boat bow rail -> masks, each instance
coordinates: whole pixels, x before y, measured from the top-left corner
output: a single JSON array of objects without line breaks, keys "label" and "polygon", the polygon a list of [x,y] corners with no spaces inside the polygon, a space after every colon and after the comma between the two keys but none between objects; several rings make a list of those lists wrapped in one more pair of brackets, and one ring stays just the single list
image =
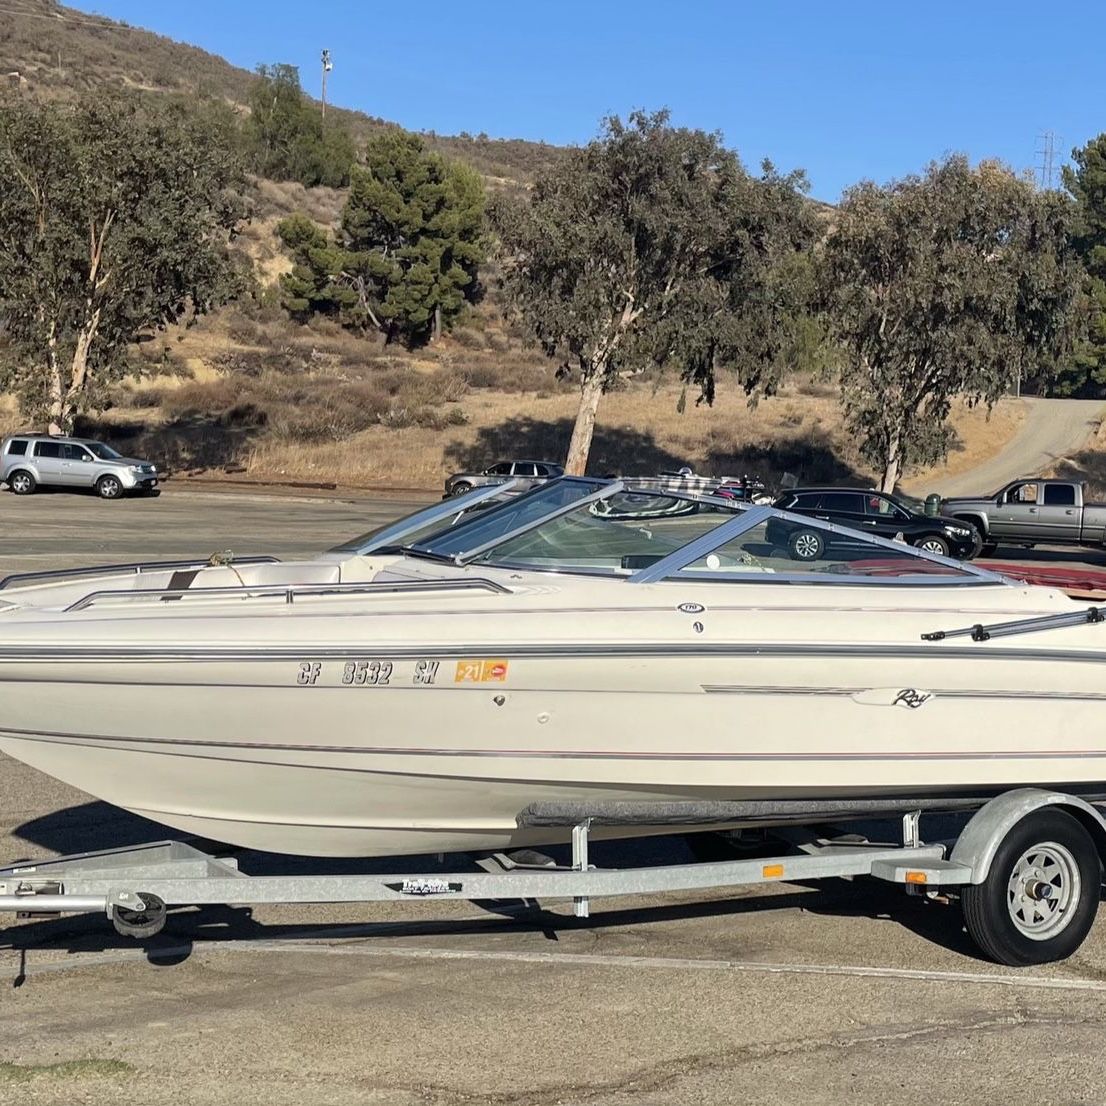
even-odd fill
[{"label": "boat bow rail", "polygon": [[64,608],[65,613],[81,611],[107,600],[134,601],[196,599],[200,598],[279,599],[290,605],[298,598],[356,595],[403,594],[474,590],[511,595],[511,589],[493,580],[477,578],[412,581],[380,581],[321,584],[294,584],[244,585],[206,588],[173,588],[133,590],[104,590],[92,592]]},{"label": "boat bow rail", "polygon": [[279,557],[264,555],[215,560],[223,555],[217,554],[203,559],[172,560],[153,562],[132,562],[99,566],[37,571],[11,574],[0,579],[0,590],[12,587],[21,587],[32,583],[69,582],[81,579],[132,573],[136,575],[159,571],[175,570],[179,571],[196,570],[214,566],[244,565],[280,563]]}]

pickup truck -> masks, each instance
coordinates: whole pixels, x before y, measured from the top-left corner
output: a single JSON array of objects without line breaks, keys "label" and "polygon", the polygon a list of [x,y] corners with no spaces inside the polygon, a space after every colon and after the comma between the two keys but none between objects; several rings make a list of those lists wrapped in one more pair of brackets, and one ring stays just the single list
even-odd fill
[{"label": "pickup truck", "polygon": [[979,532],[983,540],[982,556],[990,555],[999,544],[1030,547],[1037,544],[1103,547],[1106,542],[1106,504],[1085,503],[1084,484],[1072,481],[1021,477],[989,496],[948,498],[941,501],[941,513],[972,524]]}]

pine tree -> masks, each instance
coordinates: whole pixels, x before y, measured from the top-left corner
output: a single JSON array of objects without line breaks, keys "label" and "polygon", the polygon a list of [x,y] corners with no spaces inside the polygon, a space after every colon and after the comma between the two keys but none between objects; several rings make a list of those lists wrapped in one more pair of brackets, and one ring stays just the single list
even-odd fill
[{"label": "pine tree", "polygon": [[415,344],[438,337],[478,291],[478,269],[485,256],[483,185],[478,173],[425,150],[420,137],[394,129],[372,140],[366,148],[364,166],[352,169],[350,191],[335,239],[301,215],[283,222],[280,233],[296,265],[282,281],[285,307],[297,316],[319,311],[338,315],[347,326],[380,330],[387,338]]}]

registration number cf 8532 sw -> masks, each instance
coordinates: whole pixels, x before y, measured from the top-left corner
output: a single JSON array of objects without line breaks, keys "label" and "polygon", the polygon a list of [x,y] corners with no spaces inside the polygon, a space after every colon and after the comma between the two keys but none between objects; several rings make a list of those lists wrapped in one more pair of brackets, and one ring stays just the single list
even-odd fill
[{"label": "registration number cf 8532 sw", "polygon": [[380,687],[405,685],[412,686],[430,686],[436,682],[440,662],[432,659],[419,659],[409,662],[396,662],[378,659],[359,659],[331,663],[316,661],[304,661],[299,663],[295,682],[300,686]]}]

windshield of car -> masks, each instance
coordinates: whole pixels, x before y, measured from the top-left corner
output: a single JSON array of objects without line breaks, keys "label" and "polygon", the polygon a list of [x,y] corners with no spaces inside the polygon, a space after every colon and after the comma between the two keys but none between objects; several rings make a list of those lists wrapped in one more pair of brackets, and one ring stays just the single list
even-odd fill
[{"label": "windshield of car", "polygon": [[95,456],[100,459],[107,460],[119,459],[121,456],[118,452],[105,444],[96,442],[83,442],[83,446]]}]

